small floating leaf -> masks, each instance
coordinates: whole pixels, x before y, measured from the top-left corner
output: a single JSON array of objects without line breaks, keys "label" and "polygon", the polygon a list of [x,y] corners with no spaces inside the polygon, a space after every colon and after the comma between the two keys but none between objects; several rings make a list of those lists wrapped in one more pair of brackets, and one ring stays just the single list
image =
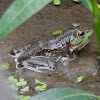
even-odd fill
[{"label": "small floating leaf", "polygon": [[21,82],[17,82],[16,85],[17,86],[22,86],[27,84],[27,82],[25,81]]},{"label": "small floating leaf", "polygon": [[100,4],[98,4],[98,8],[100,9]]},{"label": "small floating leaf", "polygon": [[57,35],[63,33],[63,31],[59,30],[57,31],[52,33],[53,35]]},{"label": "small floating leaf", "polygon": [[10,87],[12,90],[16,90],[17,92],[18,88],[18,86],[17,88],[15,84],[11,84],[13,85],[10,85]]},{"label": "small floating leaf", "polygon": [[43,88],[46,90],[47,84],[43,84],[42,87]]},{"label": "small floating leaf", "polygon": [[100,56],[97,56],[97,59],[100,60]]},{"label": "small floating leaf", "polygon": [[60,5],[61,3],[61,1],[59,0],[53,0],[54,5]]},{"label": "small floating leaf", "polygon": [[22,78],[19,79],[20,82],[24,81],[26,81]]},{"label": "small floating leaf", "polygon": [[43,84],[45,83],[41,82],[37,79],[35,79],[35,83]]},{"label": "small floating leaf", "polygon": [[72,1],[78,2],[81,0],[74,0]]},{"label": "small floating leaf", "polygon": [[26,92],[24,91],[29,91],[29,86],[26,86],[26,87],[20,90],[21,91]]},{"label": "small floating leaf", "polygon": [[18,80],[13,77],[15,76],[11,76],[7,79],[11,82],[14,83],[18,82]]},{"label": "small floating leaf", "polygon": [[3,70],[7,69],[10,65],[9,63],[5,63],[1,65],[1,69]]},{"label": "small floating leaf", "polygon": [[36,89],[40,91],[44,91],[46,89],[42,88],[42,86],[36,86]]},{"label": "small floating leaf", "polygon": [[42,91],[46,90],[47,84],[43,84],[42,86],[36,86],[36,88],[37,90]]},{"label": "small floating leaf", "polygon": [[79,76],[76,81],[76,83],[78,83],[82,81],[84,77],[85,76]]},{"label": "small floating leaf", "polygon": [[18,95],[16,93],[14,97],[17,99],[15,100],[28,100],[32,97],[30,96],[28,96]]},{"label": "small floating leaf", "polygon": [[18,80],[20,81],[15,84],[18,86],[26,85],[27,84],[27,80],[26,82],[23,78],[21,78]]},{"label": "small floating leaf", "polygon": [[23,96],[23,99],[20,100],[28,100],[32,97],[30,96]]}]

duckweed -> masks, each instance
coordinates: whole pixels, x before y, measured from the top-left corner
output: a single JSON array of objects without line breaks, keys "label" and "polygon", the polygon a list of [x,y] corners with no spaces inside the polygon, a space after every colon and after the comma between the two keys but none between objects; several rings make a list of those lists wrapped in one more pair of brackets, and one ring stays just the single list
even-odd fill
[{"label": "duckweed", "polygon": [[61,3],[61,1],[59,0],[53,0],[54,5],[60,5]]},{"label": "duckweed", "polygon": [[26,81],[22,78],[19,79],[20,82],[24,81]]},{"label": "duckweed", "polygon": [[5,63],[1,65],[1,70],[3,70],[7,69],[10,65],[9,63]]},{"label": "duckweed", "polygon": [[25,85],[28,83],[25,81],[21,81],[23,82],[18,82],[17,81],[16,86],[19,86],[17,87]]},{"label": "duckweed", "polygon": [[58,30],[52,33],[53,35],[57,35],[63,33],[63,31],[62,30]]},{"label": "duckweed", "polygon": [[78,2],[81,0],[74,0],[72,1]]},{"label": "duckweed", "polygon": [[10,87],[11,89],[17,91],[19,89],[15,84],[11,84]]},{"label": "duckweed", "polygon": [[37,79],[35,79],[35,83],[39,84],[37,83],[41,84],[45,84],[42,82],[41,82]]},{"label": "duckweed", "polygon": [[84,78],[84,76],[79,76],[76,81],[76,83],[77,83],[81,82]]},{"label": "duckweed", "polygon": [[43,84],[42,86],[36,86],[36,89],[40,91],[42,91],[46,90],[47,86],[47,84]]},{"label": "duckweed", "polygon": [[29,86],[26,86],[26,87],[20,90],[20,91],[24,92],[29,91]]},{"label": "duckweed", "polygon": [[10,83],[15,83],[19,81],[13,77],[15,76],[10,76],[8,79]]},{"label": "duckweed", "polygon": [[30,96],[28,96],[20,95],[15,94],[15,100],[28,100],[32,97]]}]

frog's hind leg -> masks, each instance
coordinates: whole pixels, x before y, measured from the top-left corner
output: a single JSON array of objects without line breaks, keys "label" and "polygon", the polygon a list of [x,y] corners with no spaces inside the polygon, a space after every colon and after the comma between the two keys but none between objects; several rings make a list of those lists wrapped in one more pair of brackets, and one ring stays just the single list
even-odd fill
[{"label": "frog's hind leg", "polygon": [[29,59],[21,62],[21,64],[23,67],[24,68],[35,71],[36,72],[41,72],[42,70],[45,71],[43,70],[48,70],[52,71],[55,70],[56,62],[52,59],[48,57],[44,56],[34,56],[36,57],[32,57]]}]

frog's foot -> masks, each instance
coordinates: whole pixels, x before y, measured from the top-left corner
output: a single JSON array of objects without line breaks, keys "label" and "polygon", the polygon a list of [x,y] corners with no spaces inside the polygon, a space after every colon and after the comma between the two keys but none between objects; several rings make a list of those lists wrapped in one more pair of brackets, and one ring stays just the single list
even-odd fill
[{"label": "frog's foot", "polygon": [[74,54],[70,56],[68,55],[65,56],[67,57],[62,57],[59,59],[63,66],[67,66],[70,62],[71,61],[75,59],[76,57],[76,55]]},{"label": "frog's foot", "polygon": [[73,53],[72,54],[67,56],[70,61],[72,61],[77,58],[76,54],[77,55],[76,53],[77,52]]},{"label": "frog's foot", "polygon": [[55,70],[56,64],[56,62],[52,59],[48,57],[44,56],[34,56],[36,57],[32,57],[29,59],[21,62],[21,64],[17,65],[20,67],[21,65],[23,69],[24,68],[37,72],[40,72],[48,70],[52,71]]},{"label": "frog's foot", "polygon": [[11,50],[12,51],[8,54],[11,56],[15,58],[17,58],[21,55],[23,51],[22,50],[18,50],[15,49]]},{"label": "frog's foot", "polygon": [[70,59],[67,57],[63,57],[60,59],[60,63],[61,62],[63,66],[67,66],[70,62]]}]

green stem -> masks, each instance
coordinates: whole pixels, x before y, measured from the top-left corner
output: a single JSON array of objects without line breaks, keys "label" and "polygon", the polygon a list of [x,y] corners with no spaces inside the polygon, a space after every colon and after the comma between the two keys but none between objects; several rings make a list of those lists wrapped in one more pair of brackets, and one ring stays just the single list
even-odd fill
[{"label": "green stem", "polygon": [[100,14],[97,4],[98,4],[97,0],[91,0],[93,9],[93,13],[95,26],[96,30],[97,37],[99,50],[99,55],[100,53],[100,15],[98,14]]}]

